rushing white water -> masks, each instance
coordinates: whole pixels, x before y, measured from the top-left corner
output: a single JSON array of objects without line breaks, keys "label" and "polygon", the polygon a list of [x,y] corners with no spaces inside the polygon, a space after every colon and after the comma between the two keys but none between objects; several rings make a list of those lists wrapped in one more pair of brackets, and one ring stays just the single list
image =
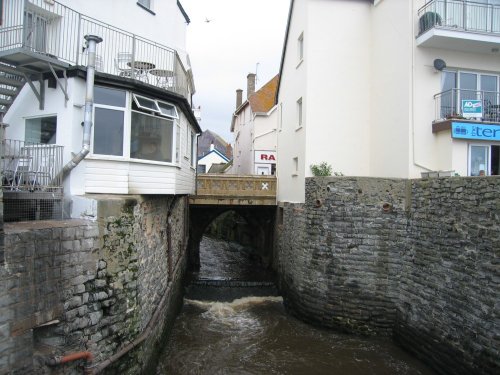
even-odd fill
[{"label": "rushing white water", "polygon": [[[332,331],[313,327],[287,314],[281,297],[245,297],[226,302],[201,300],[213,295],[200,290],[195,299],[186,299],[182,310],[176,321],[168,343],[164,348],[157,371],[157,375],[215,375],[219,374],[236,375],[371,375],[388,375],[392,374],[405,375],[425,375],[434,374],[428,368],[392,343],[390,339],[369,338],[337,333]],[[205,275],[226,278],[231,274],[227,272],[227,264],[220,266],[221,259],[227,259],[231,262],[237,262],[234,252],[219,257],[219,253],[223,252],[224,246],[213,248],[218,243],[212,239],[205,249],[208,260],[205,264]],[[243,269],[246,275],[262,275],[254,272],[256,267],[244,269],[248,262],[248,257],[244,253],[241,262],[247,262],[231,269]],[[224,270],[222,274],[217,273],[217,268]]]}]

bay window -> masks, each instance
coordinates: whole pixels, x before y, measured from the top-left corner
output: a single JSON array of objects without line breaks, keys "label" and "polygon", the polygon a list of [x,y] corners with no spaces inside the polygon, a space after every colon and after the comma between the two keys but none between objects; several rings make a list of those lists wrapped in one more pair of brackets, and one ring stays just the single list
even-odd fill
[{"label": "bay window", "polygon": [[127,95],[126,91],[95,86],[95,103],[93,141],[93,156],[101,156],[120,157],[147,161],[169,163],[179,163],[180,127],[178,119],[178,113],[176,107],[168,103],[132,93],[129,96],[131,100],[127,100]]}]

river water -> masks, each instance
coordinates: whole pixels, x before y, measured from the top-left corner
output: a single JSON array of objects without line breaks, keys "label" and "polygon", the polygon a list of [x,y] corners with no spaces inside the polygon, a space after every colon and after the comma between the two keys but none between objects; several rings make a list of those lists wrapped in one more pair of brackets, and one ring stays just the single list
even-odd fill
[{"label": "river water", "polygon": [[[293,375],[326,374],[330,375],[403,374],[434,374],[430,369],[385,338],[370,338],[338,333],[328,330],[310,326],[287,314],[280,296],[259,297],[247,296],[227,302],[185,299],[183,308],[175,323],[168,343],[163,350],[156,375],[219,374],[237,375],[286,374]],[[197,277],[201,279],[231,279],[248,280],[269,279],[269,275],[256,254],[235,244],[230,244],[205,237],[200,248],[201,269]]]}]

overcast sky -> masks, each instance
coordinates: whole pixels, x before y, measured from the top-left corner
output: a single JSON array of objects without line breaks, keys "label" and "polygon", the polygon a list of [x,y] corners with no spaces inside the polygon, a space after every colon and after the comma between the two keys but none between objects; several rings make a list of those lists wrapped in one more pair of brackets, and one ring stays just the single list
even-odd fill
[{"label": "overcast sky", "polygon": [[193,100],[195,107],[201,106],[201,126],[203,130],[209,129],[217,133],[231,144],[233,140],[230,130],[231,118],[235,108],[237,88],[243,89],[243,99],[246,100],[246,74],[257,72],[257,90],[279,73],[279,69],[289,7],[289,0],[180,0],[191,21],[187,30],[187,50],[190,56],[196,90]]}]

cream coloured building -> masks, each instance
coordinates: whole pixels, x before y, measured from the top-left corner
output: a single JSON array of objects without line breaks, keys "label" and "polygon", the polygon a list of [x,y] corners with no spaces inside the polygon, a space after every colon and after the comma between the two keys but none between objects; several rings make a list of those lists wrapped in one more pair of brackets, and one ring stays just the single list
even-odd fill
[{"label": "cream coloured building", "polygon": [[453,171],[460,175],[499,174],[500,136],[500,0],[465,1],[451,0],[335,0],[292,0],[282,57],[278,90],[276,101],[278,108],[278,201],[304,202],[304,178],[312,175],[310,165],[328,161],[335,171],[350,176],[363,176],[417,178],[428,171]]},{"label": "cream coloured building", "polygon": [[277,156],[276,149],[276,138],[277,114],[274,102],[278,80],[278,76],[276,76],[255,92],[255,74],[251,73],[247,77],[247,100],[242,103],[242,90],[237,90],[236,108],[231,123],[231,131],[234,136],[233,164],[228,173],[243,175],[274,175],[276,171]]}]

